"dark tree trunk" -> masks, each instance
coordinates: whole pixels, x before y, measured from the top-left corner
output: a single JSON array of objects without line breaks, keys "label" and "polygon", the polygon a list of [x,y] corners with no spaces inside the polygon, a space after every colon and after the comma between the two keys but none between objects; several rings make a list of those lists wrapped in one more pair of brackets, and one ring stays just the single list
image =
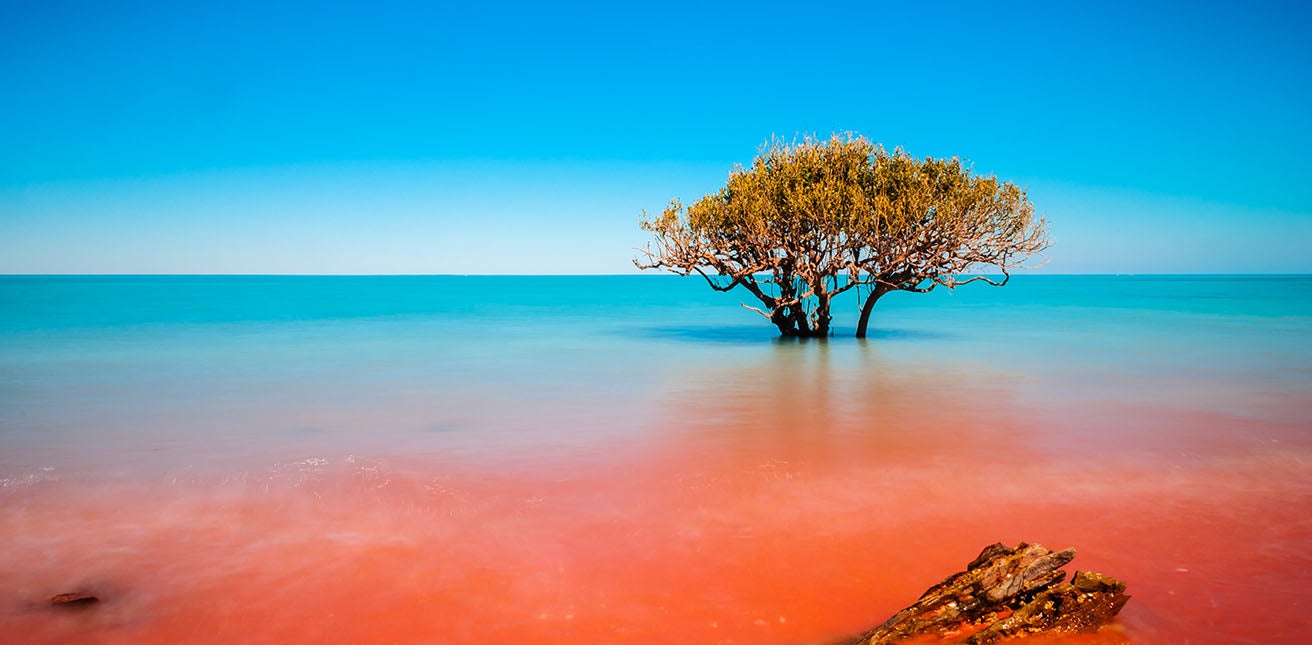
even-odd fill
[{"label": "dark tree trunk", "polygon": [[[791,271],[783,270],[771,281],[779,287],[779,295],[777,299],[766,296],[758,290],[754,292],[763,303],[771,309],[770,319],[784,337],[799,337],[803,338],[826,337],[830,334],[830,325],[832,318],[830,311],[832,294],[824,290],[822,285],[809,285],[816,297],[816,305],[814,313],[808,313],[803,302],[798,299],[799,288],[807,288],[808,285],[799,285]],[[781,301],[787,302],[797,300],[795,304],[780,306],[776,304]]]},{"label": "dark tree trunk", "polygon": [[877,284],[873,290],[867,297],[863,305],[857,327],[856,334],[856,338],[866,338],[867,334],[870,315],[877,300],[893,289],[883,284]]},{"label": "dark tree trunk", "polygon": [[804,338],[827,337],[829,333],[829,318],[826,306],[824,314],[811,321],[805,309],[798,305],[796,306],[788,306],[777,309],[772,312],[771,321],[779,329],[782,336]]},{"label": "dark tree trunk", "polygon": [[830,332],[830,324],[832,317],[830,314],[830,296],[826,293],[818,295],[817,304],[814,314],[814,323],[813,325],[814,335],[818,337],[827,337]]},{"label": "dark tree trunk", "polygon": [[810,337],[812,331],[808,323],[807,315],[800,303],[790,308],[790,314],[794,326],[798,331],[797,336]]},{"label": "dark tree trunk", "polygon": [[776,325],[782,336],[789,337],[799,336],[800,331],[797,327],[795,319],[791,312],[791,307],[782,307],[773,310],[771,316],[771,322]]},{"label": "dark tree trunk", "polygon": [[772,320],[779,330],[781,335],[787,337],[792,337],[797,335],[797,331],[792,323],[791,319],[783,318],[776,316],[772,318]]}]

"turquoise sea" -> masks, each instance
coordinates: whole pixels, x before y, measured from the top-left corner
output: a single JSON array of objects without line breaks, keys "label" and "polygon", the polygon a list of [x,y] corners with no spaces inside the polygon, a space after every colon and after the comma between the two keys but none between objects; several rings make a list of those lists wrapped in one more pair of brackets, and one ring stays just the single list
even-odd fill
[{"label": "turquoise sea", "polygon": [[[852,339],[857,301],[836,306],[836,336],[827,340],[782,340],[762,317],[738,306],[748,294],[711,292],[699,278],[644,275],[569,277],[0,276],[0,544],[0,642],[197,642],[398,642],[830,642],[878,623],[993,541],[1078,547],[1076,565],[1124,578],[1133,597],[1111,642],[1309,642],[1312,580],[1312,276],[1018,276],[1008,285],[886,296],[876,308],[869,340]],[[40,609],[40,599],[76,587],[95,588],[108,597],[94,611],[70,615]]]}]

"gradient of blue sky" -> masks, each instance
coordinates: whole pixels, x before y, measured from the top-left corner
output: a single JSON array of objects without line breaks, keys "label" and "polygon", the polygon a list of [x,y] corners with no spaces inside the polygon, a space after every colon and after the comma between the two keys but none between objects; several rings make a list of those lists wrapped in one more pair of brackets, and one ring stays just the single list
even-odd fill
[{"label": "gradient of blue sky", "polygon": [[636,218],[675,196],[688,200],[712,191],[769,136],[854,131],[919,155],[966,156],[979,170],[1023,182],[1051,221],[1056,242],[1045,270],[1053,272],[1312,272],[1312,185],[1306,163],[1312,138],[1312,10],[1302,3],[857,3],[807,7],[795,3],[395,4],[386,7],[311,2],[71,3],[57,1],[0,7],[0,272],[627,273],[633,247],[644,242]]}]

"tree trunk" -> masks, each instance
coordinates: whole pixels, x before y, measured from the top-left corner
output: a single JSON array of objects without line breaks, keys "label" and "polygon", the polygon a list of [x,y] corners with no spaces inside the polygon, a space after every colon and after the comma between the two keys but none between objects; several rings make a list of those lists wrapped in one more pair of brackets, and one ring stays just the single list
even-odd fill
[{"label": "tree trunk", "polygon": [[[817,317],[813,324],[808,319],[808,314],[800,304],[793,306],[787,306],[776,309],[772,312],[771,321],[779,329],[782,336],[802,338],[827,337],[829,333],[829,324],[830,318],[827,312],[828,308],[826,304],[823,310],[824,314]],[[821,312],[818,308],[817,313]]]},{"label": "tree trunk", "polygon": [[868,296],[863,306],[858,323],[856,334],[856,338],[867,338],[868,324],[870,316],[876,301],[892,289],[886,285],[882,284],[877,284],[874,289]]},{"label": "tree trunk", "polygon": [[796,309],[791,306],[784,306],[772,311],[771,321],[778,327],[782,336],[787,337],[802,337],[809,336],[810,331],[806,324],[804,315],[799,315]]},{"label": "tree trunk", "polygon": [[830,323],[832,319],[830,312],[830,297],[828,293],[818,294],[816,310],[814,314],[813,335],[817,337],[827,337],[830,332]]},{"label": "tree trunk", "polygon": [[793,337],[799,335],[794,320],[786,307],[772,311],[771,322],[777,326],[782,336],[787,337]]},{"label": "tree trunk", "polygon": [[806,312],[800,303],[790,307],[790,313],[794,326],[798,331],[797,336],[808,337],[812,336]]}]

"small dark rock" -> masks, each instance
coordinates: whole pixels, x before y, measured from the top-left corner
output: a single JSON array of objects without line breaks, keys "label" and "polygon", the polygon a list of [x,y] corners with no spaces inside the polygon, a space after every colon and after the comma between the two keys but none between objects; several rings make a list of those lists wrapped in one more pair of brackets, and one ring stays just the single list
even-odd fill
[{"label": "small dark rock", "polygon": [[69,592],[67,593],[60,593],[50,598],[50,605],[57,607],[84,607],[97,603],[101,600],[96,596],[92,594],[84,592]]}]

